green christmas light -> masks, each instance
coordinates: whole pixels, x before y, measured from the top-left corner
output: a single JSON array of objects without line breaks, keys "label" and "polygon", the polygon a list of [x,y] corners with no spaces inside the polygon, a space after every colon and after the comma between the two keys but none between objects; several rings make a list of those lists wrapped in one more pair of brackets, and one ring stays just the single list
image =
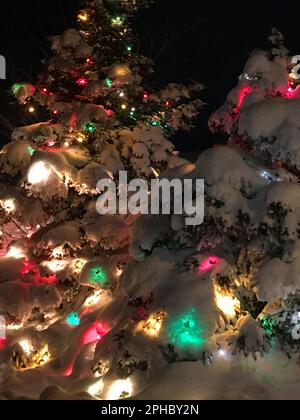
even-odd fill
[{"label": "green christmas light", "polygon": [[113,81],[109,78],[108,78],[105,80],[107,87],[111,88],[113,84]]},{"label": "green christmas light", "polygon": [[194,347],[201,348],[206,342],[203,336],[204,328],[200,325],[196,309],[192,308],[185,314],[172,319],[167,327],[168,331],[168,337],[171,343],[176,346],[181,348],[188,347]]},{"label": "green christmas light", "polygon": [[31,155],[29,156],[33,156],[35,152],[35,149],[30,146],[27,148],[29,154]]},{"label": "green christmas light", "polygon": [[132,46],[130,45],[127,46],[127,51],[130,52],[132,52]]},{"label": "green christmas light", "polygon": [[102,266],[98,266],[91,269],[90,273],[90,277],[89,281],[92,283],[100,284],[103,285],[107,284],[107,276],[105,271]]},{"label": "green christmas light", "polygon": [[94,124],[92,123],[86,123],[83,127],[84,131],[89,133],[92,134],[96,131],[96,128]]},{"label": "green christmas light", "polygon": [[76,326],[80,325],[80,320],[79,316],[77,312],[73,312],[67,316],[66,320],[68,324],[72,326]]},{"label": "green christmas light", "polygon": [[134,118],[136,110],[136,108],[134,107],[132,108],[131,109],[131,110],[129,114],[132,118]]},{"label": "green christmas light", "polygon": [[270,341],[271,346],[274,346],[276,341],[275,338],[275,327],[276,323],[274,319],[270,317],[268,318],[263,317],[260,321],[261,321],[261,325],[264,330],[265,330],[268,337]]},{"label": "green christmas light", "polygon": [[151,124],[153,126],[159,126],[159,122],[157,121],[152,121]]},{"label": "green christmas light", "polygon": [[14,95],[16,95],[20,89],[25,85],[23,84],[15,83],[12,87],[12,91]]}]

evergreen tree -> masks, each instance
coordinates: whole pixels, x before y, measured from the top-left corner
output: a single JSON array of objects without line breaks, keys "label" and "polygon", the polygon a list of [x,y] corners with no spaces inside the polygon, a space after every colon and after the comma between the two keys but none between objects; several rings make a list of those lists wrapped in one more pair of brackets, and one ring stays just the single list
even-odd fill
[{"label": "evergreen tree", "polygon": [[[123,372],[147,372],[147,360],[139,360],[135,363],[123,353],[119,361],[99,358],[98,353],[123,340],[123,326],[132,322],[126,299],[121,293],[121,276],[128,263],[128,249],[134,217],[100,216],[96,209],[97,200],[101,193],[97,188],[98,181],[113,178],[121,170],[127,170],[130,178],[141,177],[147,180],[158,177],[161,171],[184,163],[175,151],[171,139],[176,130],[189,129],[202,104],[198,97],[201,86],[197,84],[186,86],[172,84],[157,93],[151,89],[152,61],[139,53],[138,41],[132,25],[137,12],[151,2],[140,0],[98,0],[84,2],[84,7],[78,14],[79,29],[67,29],[62,35],[51,38],[53,57],[44,64],[44,72],[35,84],[19,82],[13,86],[13,93],[28,113],[38,116],[45,112],[49,115],[46,121],[14,129],[11,142],[0,152],[0,220],[1,232],[0,285],[0,313],[6,325],[6,336],[0,335],[0,392],[37,398],[47,385],[62,386],[66,392],[86,391],[84,398],[101,393],[102,376],[106,375],[107,381],[104,397],[124,398],[138,391],[145,382],[144,377],[134,391]],[[24,390],[13,385],[19,376],[25,382],[30,377],[30,385]],[[110,385],[112,376],[116,377],[116,384]],[[106,345],[103,341],[106,335],[110,337]],[[50,398],[51,388],[45,395]],[[142,306],[135,302],[133,308]]]}]

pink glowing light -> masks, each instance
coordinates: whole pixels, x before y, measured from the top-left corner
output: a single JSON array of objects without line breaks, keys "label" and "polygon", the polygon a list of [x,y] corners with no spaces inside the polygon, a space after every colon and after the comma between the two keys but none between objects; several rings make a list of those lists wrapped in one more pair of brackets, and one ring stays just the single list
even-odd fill
[{"label": "pink glowing light", "polygon": [[294,88],[290,86],[287,90],[287,98],[292,99],[295,97],[298,92],[300,88],[300,85],[299,85],[295,88]]},{"label": "pink glowing light", "polygon": [[38,271],[36,264],[33,262],[27,261],[25,261],[24,260],[23,265],[21,272],[20,271],[21,276],[27,275],[27,274],[31,273],[35,275],[37,275]]},{"label": "pink glowing light", "polygon": [[50,139],[45,141],[47,142],[45,143],[47,147],[52,147],[57,143],[53,140]]},{"label": "pink glowing light", "polygon": [[57,277],[54,273],[54,275],[43,277],[40,276],[39,279],[39,284],[50,285],[56,284],[58,281]]},{"label": "pink glowing light", "polygon": [[199,266],[199,271],[205,273],[209,272],[214,269],[215,266],[221,262],[220,258],[216,256],[210,256],[203,261],[201,263]]},{"label": "pink glowing light", "polygon": [[84,345],[100,341],[109,331],[109,328],[101,323],[102,322],[96,322],[90,326],[85,332],[82,337],[81,343]]},{"label": "pink glowing light", "polygon": [[69,366],[64,370],[63,375],[63,376],[68,377],[70,377],[72,375],[73,371],[73,364]]},{"label": "pink glowing light", "polygon": [[86,61],[87,64],[92,65],[94,64],[94,62],[92,58],[87,58]]},{"label": "pink glowing light", "polygon": [[248,86],[247,86],[243,88],[239,95],[237,106],[235,109],[235,112],[238,113],[243,105],[244,102],[247,96],[252,92],[253,92],[253,89]]}]

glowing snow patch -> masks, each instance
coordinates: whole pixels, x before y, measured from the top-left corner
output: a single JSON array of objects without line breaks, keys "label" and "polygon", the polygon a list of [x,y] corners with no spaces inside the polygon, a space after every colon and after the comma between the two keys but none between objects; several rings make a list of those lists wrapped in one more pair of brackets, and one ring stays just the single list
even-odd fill
[{"label": "glowing snow patch", "polygon": [[91,396],[95,396],[101,394],[101,393],[103,389],[104,385],[102,380],[99,381],[92,385],[87,389],[87,391]]},{"label": "glowing snow patch", "polygon": [[34,163],[29,169],[27,177],[28,182],[33,185],[41,183],[47,181],[51,173],[51,170],[47,167],[45,163],[41,161]]},{"label": "glowing snow patch", "polygon": [[126,398],[128,398],[132,395],[133,391],[133,385],[129,377],[128,379],[124,380],[118,380],[113,383],[110,388],[107,395],[107,399],[110,400],[118,400]]},{"label": "glowing snow patch", "polygon": [[54,261],[44,262],[43,265],[45,266],[54,273],[59,272],[65,269],[67,265],[67,264],[65,261],[61,260],[52,260]]},{"label": "glowing snow patch", "polygon": [[168,335],[170,342],[178,347],[196,347],[200,348],[206,341],[203,336],[204,327],[200,325],[199,320],[196,314],[196,309],[192,308],[185,314],[172,319],[168,327]]},{"label": "glowing snow patch", "polygon": [[206,273],[212,270],[216,265],[220,263],[221,259],[216,256],[210,256],[203,261],[201,263],[199,266],[199,270],[204,273]]},{"label": "glowing snow patch", "polygon": [[230,318],[234,318],[236,315],[236,311],[241,308],[240,307],[240,302],[235,298],[229,295],[225,295],[220,292],[216,290],[215,293],[216,303],[218,307],[224,314]]}]

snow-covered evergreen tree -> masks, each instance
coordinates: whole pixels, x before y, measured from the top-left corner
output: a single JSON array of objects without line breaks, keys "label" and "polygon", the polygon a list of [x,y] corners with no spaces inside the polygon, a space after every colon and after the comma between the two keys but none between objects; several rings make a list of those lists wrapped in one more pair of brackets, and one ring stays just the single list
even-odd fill
[{"label": "snow-covered evergreen tree", "polygon": [[[235,88],[229,93],[226,103],[211,116],[209,123],[212,130],[229,134],[228,144],[210,149],[201,154],[195,165],[184,165],[163,173],[161,178],[176,179],[204,179],[206,203],[204,224],[195,228],[186,226],[185,216],[141,216],[135,223],[131,245],[132,259],[122,278],[122,289],[130,304],[138,305],[135,317],[140,323],[122,326],[123,340],[121,350],[118,342],[112,353],[117,354],[113,364],[123,357],[123,365],[129,358],[136,371],[130,377],[136,383],[137,365],[147,360],[154,376],[158,361],[169,365],[164,371],[165,379],[160,377],[156,383],[160,390],[169,386],[177,397],[212,398],[227,394],[228,398],[277,398],[288,398],[298,394],[299,372],[300,329],[299,240],[300,225],[299,214],[299,91],[293,61],[283,45],[283,37],[274,29],[270,38],[273,45],[272,52],[257,50],[252,53]],[[249,370],[244,369],[243,355],[251,355],[259,368],[248,362]],[[106,360],[109,352],[102,347],[99,353],[100,361]],[[183,388],[182,383],[191,383],[190,395]],[[209,369],[201,369],[197,362],[213,366]],[[159,396],[158,392],[152,391],[151,395]],[[222,393],[217,383],[223,384]],[[131,347],[138,339],[138,345]],[[197,373],[202,376],[197,380]]]},{"label": "snow-covered evergreen tree", "polygon": [[[120,277],[128,262],[128,247],[131,235],[132,217],[100,216],[96,210],[96,201],[100,194],[96,187],[100,179],[112,179],[121,170],[127,170],[130,178],[141,177],[147,180],[157,177],[163,171],[183,163],[174,149],[171,138],[176,130],[189,129],[202,104],[198,97],[201,85],[184,86],[172,84],[157,93],[152,90],[150,77],[154,71],[151,60],[139,54],[137,39],[132,28],[132,20],[141,7],[147,6],[151,2],[144,0],[96,0],[84,2],[86,7],[78,13],[79,29],[69,29],[62,35],[51,38],[54,56],[45,65],[45,70],[36,83],[18,83],[13,86],[13,93],[27,112],[38,117],[43,111],[49,113],[49,119],[33,125],[17,128],[12,132],[12,141],[0,151],[0,217],[1,237],[0,280],[0,314],[6,322],[6,336],[0,334],[0,394],[7,398],[20,395],[36,398],[50,385],[60,386],[68,393],[87,392],[83,398],[98,394],[102,388],[102,375],[109,374],[104,398],[123,398],[137,391],[130,388],[123,373],[137,369],[142,374],[147,371],[147,360],[141,357],[134,361],[123,352],[118,360],[102,360],[99,353],[123,342],[126,324],[134,321],[122,309],[124,302],[120,288]],[[132,317],[140,304],[132,302]],[[109,385],[111,375],[116,375],[116,384]],[[106,335],[110,337],[106,345],[103,340]]]}]

